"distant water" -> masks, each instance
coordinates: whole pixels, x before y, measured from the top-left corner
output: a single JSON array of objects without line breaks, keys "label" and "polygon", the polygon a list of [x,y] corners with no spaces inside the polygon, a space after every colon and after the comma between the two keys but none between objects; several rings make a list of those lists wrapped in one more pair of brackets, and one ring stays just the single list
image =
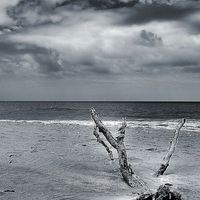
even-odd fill
[{"label": "distant water", "polygon": [[93,107],[108,119],[114,119],[124,117],[131,120],[136,119],[176,119],[184,117],[188,119],[200,119],[200,103],[182,103],[146,102],[0,102],[0,119],[26,120],[86,120],[90,119],[89,112],[89,108]]},{"label": "distant water", "polygon": [[173,129],[176,125],[178,119],[185,118],[188,120],[186,127],[187,130],[192,131],[200,131],[200,103],[166,102],[0,102],[0,121],[7,121],[24,122],[24,121],[33,123],[37,122],[44,123],[62,123],[86,125],[92,125],[89,113],[89,108],[94,107],[103,119],[109,125],[118,125],[119,121],[122,117],[126,117],[128,122],[129,126],[135,127],[139,126],[146,127],[150,126],[153,128],[166,128]]}]

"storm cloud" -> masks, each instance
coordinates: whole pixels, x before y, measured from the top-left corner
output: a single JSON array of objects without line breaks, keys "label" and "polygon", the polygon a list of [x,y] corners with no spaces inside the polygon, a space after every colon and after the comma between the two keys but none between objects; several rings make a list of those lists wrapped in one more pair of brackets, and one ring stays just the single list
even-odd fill
[{"label": "storm cloud", "polygon": [[[5,2],[0,4],[0,8],[3,12],[4,20],[0,20],[0,78],[5,82],[14,82],[15,79],[20,85],[24,81],[31,80],[36,83],[44,84],[44,82],[64,89],[66,84],[69,91],[73,91],[73,87],[77,93],[70,94],[76,99],[81,100],[84,95],[80,91],[84,89],[88,95],[95,91],[101,91],[102,99],[107,99],[107,95],[111,89],[117,99],[121,99],[124,94],[122,94],[117,97],[118,89],[125,87],[125,91],[134,81],[135,87],[132,95],[127,94],[127,98],[132,100],[136,99],[147,100],[157,95],[161,99],[160,94],[156,93],[155,84],[159,83],[159,91],[168,86],[165,85],[172,83],[178,88],[181,84],[193,84],[198,85],[200,73],[200,62],[199,58],[200,44],[200,29],[199,18],[200,2],[192,0],[188,1],[181,0],[165,1],[158,1],[92,0],[86,1],[73,0],[64,1],[54,0],[17,0],[12,3]],[[172,99],[177,99],[176,94],[174,92],[171,96]],[[45,86],[39,85],[38,91]],[[185,94],[180,98],[184,98],[187,91],[183,90]],[[138,92],[141,88],[145,94]],[[80,90],[75,83],[79,83]],[[92,89],[87,84],[92,84]],[[27,95],[22,92],[22,97]],[[100,90],[100,84],[104,89]],[[134,92],[135,90],[136,97],[134,98]],[[30,88],[34,86],[30,83]]]}]

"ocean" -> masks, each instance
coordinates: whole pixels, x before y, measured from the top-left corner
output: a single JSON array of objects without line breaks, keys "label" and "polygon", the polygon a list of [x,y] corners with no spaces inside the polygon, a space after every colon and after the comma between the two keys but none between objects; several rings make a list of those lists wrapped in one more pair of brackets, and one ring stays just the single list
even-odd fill
[{"label": "ocean", "polygon": [[[197,200],[200,196],[200,133],[200,103],[166,102],[0,102],[0,199],[5,200],[124,200],[133,200],[133,192],[123,181],[119,172],[117,155],[114,149],[111,148],[114,154],[114,162],[110,161],[104,148],[98,143],[93,135],[93,123],[90,117],[90,108],[94,107],[105,124],[112,132],[114,136],[121,123],[121,118],[126,117],[128,126],[126,130],[125,144],[128,156],[128,159],[136,173],[145,181],[153,192],[162,184],[169,183],[181,193],[184,199]],[[153,175],[159,167],[168,149],[170,140],[177,125],[182,118],[186,118],[186,122],[180,133],[178,145],[167,170],[163,176],[157,178]]]},{"label": "ocean", "polygon": [[173,129],[179,119],[183,118],[187,118],[187,123],[185,127],[188,131],[200,131],[200,103],[168,102],[42,102],[38,101],[36,102],[0,102],[0,121],[13,121],[19,122],[25,121],[31,123],[37,122],[46,123],[64,123],[86,125],[90,125],[93,123],[90,118],[89,110],[93,107],[102,116],[105,121],[106,125],[115,125],[119,124],[121,119],[125,117],[127,121],[129,126],[135,127],[140,126],[148,126],[156,128],[160,128],[161,126],[165,126],[166,128]]},{"label": "ocean", "polygon": [[108,119],[117,119],[122,117],[126,117],[131,120],[138,119],[176,119],[180,118],[195,119],[200,119],[200,103],[169,102],[47,102],[43,101],[31,102],[0,102],[0,119],[27,120],[90,120],[89,112],[89,108],[93,107],[104,115]]}]

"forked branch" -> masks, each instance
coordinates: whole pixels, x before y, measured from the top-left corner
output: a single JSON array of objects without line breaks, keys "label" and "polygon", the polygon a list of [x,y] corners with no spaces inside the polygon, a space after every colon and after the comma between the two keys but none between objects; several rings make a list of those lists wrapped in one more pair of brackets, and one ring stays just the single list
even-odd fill
[{"label": "forked branch", "polygon": [[114,160],[112,151],[111,151],[105,142],[101,139],[99,133],[98,135],[97,127],[95,124],[93,133],[96,138],[97,138],[97,142],[98,142],[103,145],[108,153],[109,156],[111,160]]},{"label": "forked branch", "polygon": [[[150,191],[146,185],[135,173],[128,162],[127,154],[126,151],[124,143],[125,131],[126,126],[127,128],[126,120],[124,119],[121,126],[118,131],[119,134],[116,140],[112,135],[112,134],[105,126],[99,118],[96,112],[95,113],[95,109],[91,109],[91,116],[93,120],[95,123],[96,127],[98,127],[99,131],[100,132],[104,135],[108,142],[117,150],[119,163],[120,169],[120,171],[124,180],[130,187],[134,187],[137,192],[141,194],[150,194]],[[95,135],[97,130],[95,127]]]},{"label": "forked branch", "polygon": [[118,148],[118,144],[116,139],[112,136],[112,134],[103,124],[99,118],[94,108],[93,108],[89,111],[91,112],[91,116],[97,127],[98,127],[99,131],[100,132],[104,135],[107,140],[111,145],[112,146],[116,149]]}]

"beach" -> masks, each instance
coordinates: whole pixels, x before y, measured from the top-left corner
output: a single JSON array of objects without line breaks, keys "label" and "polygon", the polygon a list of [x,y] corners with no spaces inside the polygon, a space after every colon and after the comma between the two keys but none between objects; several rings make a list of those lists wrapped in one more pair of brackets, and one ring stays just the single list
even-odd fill
[{"label": "beach", "polygon": [[200,200],[200,91],[200,36],[200,0],[9,0],[0,0],[0,200]]},{"label": "beach", "polygon": [[[21,200],[35,199],[44,200],[64,200],[69,199],[80,200],[93,199],[100,200],[107,199],[112,200],[133,199],[133,189],[129,188],[123,181],[119,172],[117,156],[114,152],[115,161],[110,161],[106,151],[96,140],[93,134],[93,126],[92,121],[68,121],[59,121],[9,120],[1,120],[0,123],[0,183],[0,199],[6,200],[10,199]],[[200,185],[199,181],[200,177],[200,151],[199,146],[200,136],[198,131],[188,131],[186,128],[181,131],[176,151],[165,174],[158,178],[152,176],[159,167],[162,160],[167,151],[171,137],[173,136],[173,127],[163,126],[155,128],[138,122],[137,126],[133,126],[129,125],[127,128],[125,142],[129,161],[135,171],[148,185],[153,192],[162,184],[169,183],[181,193],[184,199],[196,200],[200,195]],[[110,123],[109,121],[104,123],[114,132],[119,127],[119,123]],[[176,124],[177,120],[172,122]]]}]

